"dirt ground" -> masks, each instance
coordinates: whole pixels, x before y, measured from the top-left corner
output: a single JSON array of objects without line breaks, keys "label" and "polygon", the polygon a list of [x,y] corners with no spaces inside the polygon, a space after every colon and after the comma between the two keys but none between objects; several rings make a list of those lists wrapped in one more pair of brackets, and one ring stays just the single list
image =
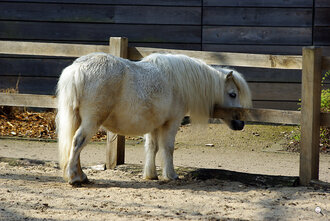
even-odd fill
[{"label": "dirt ground", "polygon": [[[60,171],[57,166],[57,144],[53,142],[43,142],[0,139],[0,220],[330,220],[330,191],[323,187],[297,187],[296,178],[299,172],[299,154],[285,151],[282,146],[286,142],[285,137],[291,131],[292,127],[256,125],[249,125],[241,132],[230,131],[225,125],[212,124],[202,128],[182,127],[177,135],[174,162],[180,178],[176,181],[146,181],[142,179],[143,151],[143,141],[139,139],[126,141],[126,164],[118,167],[114,170],[93,170],[90,166],[104,164],[105,154],[104,143],[91,143],[82,151],[82,165],[92,183],[73,188],[62,180]],[[320,180],[330,185],[330,154],[320,154]]]}]

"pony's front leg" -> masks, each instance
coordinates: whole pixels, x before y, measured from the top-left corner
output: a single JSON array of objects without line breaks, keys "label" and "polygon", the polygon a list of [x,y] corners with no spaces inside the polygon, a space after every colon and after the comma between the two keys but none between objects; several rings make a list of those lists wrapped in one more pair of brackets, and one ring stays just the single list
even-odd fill
[{"label": "pony's front leg", "polygon": [[175,137],[180,124],[179,122],[172,122],[171,125],[168,121],[160,130],[159,137],[159,147],[161,151],[162,155],[163,163],[163,173],[162,175],[164,179],[169,180],[174,180],[178,179],[178,175],[176,173],[174,169],[173,157],[174,149]]},{"label": "pony's front leg", "polygon": [[146,138],[145,145],[145,164],[143,178],[146,179],[153,180],[158,179],[157,173],[156,170],[155,160],[158,149],[157,132],[158,131],[155,131],[145,135],[145,140]]}]

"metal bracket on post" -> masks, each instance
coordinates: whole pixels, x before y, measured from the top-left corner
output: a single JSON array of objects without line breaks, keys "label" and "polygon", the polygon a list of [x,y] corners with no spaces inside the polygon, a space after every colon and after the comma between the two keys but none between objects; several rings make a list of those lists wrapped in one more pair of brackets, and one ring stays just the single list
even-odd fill
[{"label": "metal bracket on post", "polygon": [[300,184],[305,186],[309,184],[311,180],[318,180],[319,176],[319,153],[320,131],[320,108],[321,90],[322,52],[321,48],[311,47],[303,47],[302,70],[302,94],[301,127],[301,139],[300,162],[300,171],[299,169]]},{"label": "metal bracket on post", "polygon": [[[108,131],[107,134],[106,160],[106,168],[109,169],[114,169],[117,165],[124,164],[125,158],[125,136],[118,135]],[[127,58],[128,40],[127,38],[119,37],[111,37],[110,40],[110,54],[111,54],[118,57]]]}]

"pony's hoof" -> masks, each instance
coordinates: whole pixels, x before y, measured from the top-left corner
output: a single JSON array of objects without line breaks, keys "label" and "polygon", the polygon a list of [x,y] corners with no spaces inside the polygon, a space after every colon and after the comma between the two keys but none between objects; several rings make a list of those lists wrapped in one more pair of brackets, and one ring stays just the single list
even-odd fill
[{"label": "pony's hoof", "polygon": [[91,181],[89,181],[86,174],[81,171],[81,172],[78,176],[78,174],[71,175],[71,179],[69,179],[67,180],[70,185],[75,186],[81,186],[81,184],[87,184]]},{"label": "pony's hoof", "polygon": [[164,181],[165,180],[169,180],[167,181],[174,180],[178,180],[179,178],[177,174],[173,174],[175,175],[167,176],[169,175],[163,176]]},{"label": "pony's hoof", "polygon": [[143,176],[143,179],[148,180],[158,180],[158,176]]},{"label": "pony's hoof", "polygon": [[69,184],[74,187],[79,187],[83,184],[89,184],[92,182],[90,181],[89,180],[86,176],[86,178],[82,180],[69,181]]}]

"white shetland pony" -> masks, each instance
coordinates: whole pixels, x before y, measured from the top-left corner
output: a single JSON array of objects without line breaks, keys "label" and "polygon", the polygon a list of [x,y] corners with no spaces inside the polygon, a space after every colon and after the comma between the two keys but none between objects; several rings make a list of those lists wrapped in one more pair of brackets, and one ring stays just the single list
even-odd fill
[{"label": "white shetland pony", "polygon": [[[157,179],[155,163],[155,157],[158,150],[162,152],[163,166],[163,179],[177,179],[173,164],[173,153],[176,133],[184,116],[189,113],[193,122],[206,123],[215,105],[222,107],[251,107],[251,95],[247,83],[238,72],[226,69],[217,70],[198,60],[184,55],[152,54],[138,62],[134,62],[103,53],[94,53],[79,58],[71,65],[65,68],[60,77],[57,90],[58,104],[57,124],[59,145],[60,165],[63,169],[65,179],[71,184],[76,184],[88,181],[81,168],[80,161],[80,153],[86,144],[101,126],[114,133],[125,135],[139,135],[146,134],[144,179]],[[244,122],[232,120],[234,121],[225,121],[231,129],[240,130],[244,128]]]}]

